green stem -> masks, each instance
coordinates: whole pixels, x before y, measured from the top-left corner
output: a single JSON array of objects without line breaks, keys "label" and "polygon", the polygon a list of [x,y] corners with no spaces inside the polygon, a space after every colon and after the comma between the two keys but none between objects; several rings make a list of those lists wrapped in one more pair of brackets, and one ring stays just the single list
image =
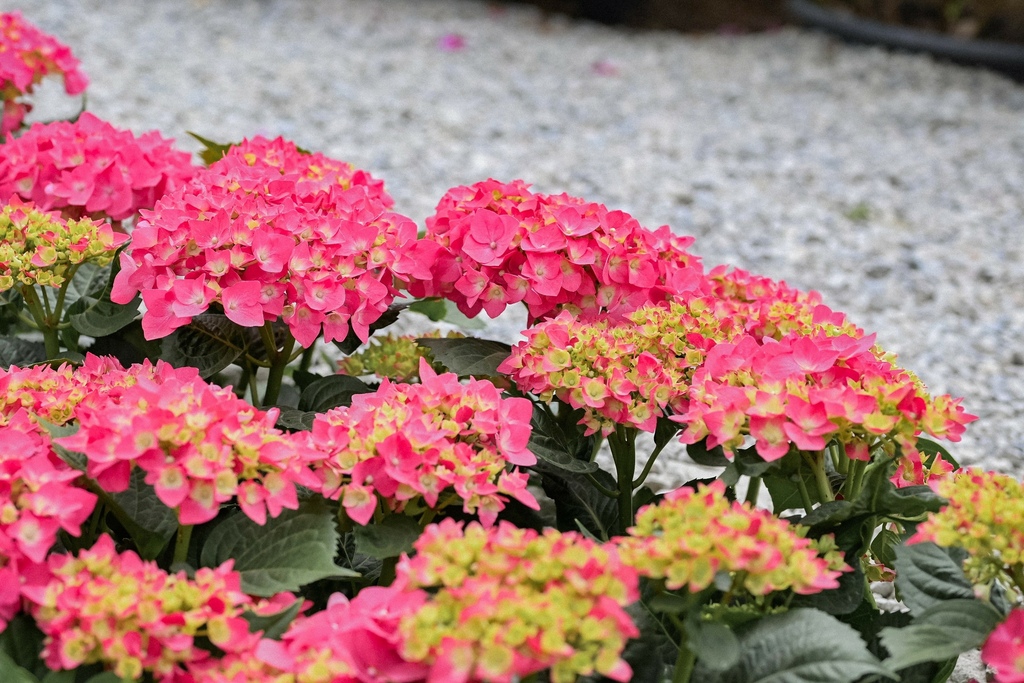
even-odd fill
[{"label": "green stem", "polygon": [[863,477],[869,461],[853,461],[850,469],[850,473],[847,480],[845,488],[845,499],[853,501],[859,495],[863,481]]},{"label": "green stem", "polygon": [[761,486],[762,481],[761,477],[750,476],[748,486],[745,497],[745,502],[753,506],[756,506]]},{"label": "green stem", "polygon": [[27,285],[19,289],[38,330],[43,334],[45,349],[48,358],[57,358],[60,354],[60,343],[59,334],[55,325],[51,325],[49,318],[33,286]]},{"label": "green stem", "polygon": [[72,266],[65,275],[65,279],[60,288],[57,295],[54,310],[56,317],[55,323],[59,322],[63,308],[63,306],[69,284],[80,266],[80,264]]},{"label": "green stem", "polygon": [[812,511],[813,505],[805,482],[801,473],[798,471],[796,480],[801,499],[805,511],[808,515]]},{"label": "green stem", "polygon": [[262,403],[263,407],[274,405],[277,401],[281,387],[285,369],[290,361],[290,357],[295,341],[294,337],[288,334],[281,350],[277,351],[273,329],[268,321],[261,330],[265,345],[270,344],[267,348],[268,356],[271,360],[267,383]]},{"label": "green stem", "polygon": [[396,577],[396,569],[399,558],[397,556],[386,558],[382,561],[380,576],[378,581],[378,585],[384,587],[390,586],[394,581]]},{"label": "green stem", "polygon": [[311,345],[310,347],[303,350],[301,360],[299,366],[299,370],[306,372],[309,370],[314,356],[315,349],[315,345]]},{"label": "green stem", "polygon": [[834,500],[834,495],[825,467],[825,460],[824,451],[818,451],[812,455],[805,453],[805,457],[812,466],[819,498],[823,502]]},{"label": "green stem", "polygon": [[193,525],[179,525],[176,538],[173,559],[173,564],[186,563],[193,527]]},{"label": "green stem", "polygon": [[609,444],[616,470],[616,476],[618,484],[618,502],[620,525],[623,533],[633,525],[632,484],[636,466],[635,445],[636,430],[622,425],[617,425],[615,431],[609,437]]},{"label": "green stem", "polygon": [[601,494],[613,499],[618,499],[620,494],[618,490],[610,489],[602,485],[592,473],[588,472],[584,474],[594,488],[600,492]]},{"label": "green stem", "polygon": [[679,651],[676,662],[672,681],[675,683],[689,683],[691,679],[696,660],[696,655],[687,647],[687,638],[685,629],[680,629],[681,633],[679,647]]},{"label": "green stem", "polygon": [[656,447],[649,457],[641,473],[632,483],[634,489],[638,488],[643,485],[650,473],[656,460],[668,442],[666,442]]}]

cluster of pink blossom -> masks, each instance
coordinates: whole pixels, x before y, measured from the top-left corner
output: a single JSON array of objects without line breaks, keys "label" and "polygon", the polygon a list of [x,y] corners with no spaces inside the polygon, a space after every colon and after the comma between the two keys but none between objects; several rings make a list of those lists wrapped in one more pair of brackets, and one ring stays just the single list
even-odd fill
[{"label": "cluster of pink blossom", "polygon": [[802,450],[819,451],[833,438],[845,444],[849,457],[866,461],[875,445],[881,445],[892,455],[897,444],[905,455],[913,452],[920,432],[958,442],[966,424],[977,418],[961,408],[960,401],[947,395],[930,397],[915,377],[872,352],[873,337],[828,336],[824,331],[811,335],[789,334],[777,342],[767,337],[762,343],[750,336],[717,345],[709,351],[703,365],[692,374],[688,411],[671,418],[687,426],[681,440],[691,444],[707,437],[709,448],[720,445],[731,451],[741,446],[747,434],[754,438],[759,455],[769,462],[783,457],[793,445]]},{"label": "cluster of pink blossom", "polygon": [[570,683],[580,677],[598,673],[617,681],[629,681],[633,670],[620,656],[628,639],[640,634],[624,608],[639,598],[636,572],[621,561],[614,546],[595,542],[577,533],[547,529],[541,534],[503,522],[487,530],[475,522],[464,527],[449,518],[427,527],[415,545],[416,555],[400,559],[396,582],[409,588],[438,588],[424,605],[399,623],[404,659],[430,665],[430,681],[509,683],[548,668],[553,683]]},{"label": "cluster of pink blossom", "polygon": [[441,200],[434,215],[427,219],[426,239],[434,241],[430,277],[410,284],[409,291],[415,296],[443,296],[455,302],[461,312],[472,318],[482,310],[494,318],[510,304],[524,302],[531,321],[550,316],[563,308],[582,313],[612,312],[627,313],[650,301],[660,302],[678,294],[699,291],[707,287],[698,258],[686,252],[693,238],[675,236],[666,225],[652,233],[623,211],[609,211],[605,206],[566,195],[533,194],[521,180],[505,184],[493,179],[469,186],[452,188]]},{"label": "cluster of pink blossom", "polygon": [[143,561],[133,552],[118,553],[110,536],[103,535],[91,549],[82,550],[77,556],[53,554],[47,562],[52,576],[46,584],[24,589],[30,612],[45,637],[42,658],[53,671],[72,670],[84,664],[102,663],[124,680],[139,680],[146,671],[162,680],[189,662],[200,661],[211,655],[196,645],[196,638],[203,635],[224,652],[250,648],[256,636],[250,633],[243,611],[254,606],[253,600],[241,591],[239,574],[233,571],[230,561],[215,569],[201,568],[191,580],[182,572],[170,575],[152,562]]},{"label": "cluster of pink blossom", "polygon": [[178,189],[194,176],[198,168],[192,165],[188,153],[174,149],[173,142],[152,131],[137,137],[130,131],[119,129],[87,112],[73,122],[36,123],[22,135],[0,146],[0,201],[6,202],[16,196],[33,203],[44,210],[61,210],[65,217],[122,220],[135,216],[142,209],[151,208],[164,194]]},{"label": "cluster of pink blossom", "polygon": [[502,398],[498,389],[488,380],[471,380],[463,385],[453,373],[437,374],[424,359],[420,359],[419,384],[395,384],[385,379],[375,393],[354,396],[351,406],[337,408],[315,418],[311,441],[324,457],[314,466],[323,483],[319,488],[327,498],[340,499],[349,517],[362,525],[368,523],[381,500],[390,510],[402,512],[410,502],[421,499],[430,508],[438,509],[461,500],[464,512],[475,513],[490,527],[508,496],[536,509],[538,504],[527,490],[528,474],[516,469],[508,470],[508,465],[533,466],[537,458],[526,448],[531,432],[532,403],[522,398]]},{"label": "cluster of pink blossom", "polygon": [[63,78],[65,90],[68,95],[77,95],[85,90],[89,79],[79,70],[80,64],[68,47],[25,20],[19,12],[0,13],[0,100],[4,109],[0,113],[0,140],[21,126],[25,116],[31,109],[31,105],[18,100],[22,95],[31,94],[38,83],[47,75],[59,75]]},{"label": "cluster of pink blossom", "polygon": [[995,683],[1024,683],[1024,608],[1011,611],[1007,619],[990,634],[981,651],[982,660],[995,671]]},{"label": "cluster of pink blossom", "polygon": [[412,220],[386,209],[390,200],[367,174],[353,172],[348,180],[342,180],[344,163],[324,160],[316,167],[335,169],[321,176],[286,154],[275,156],[269,152],[292,143],[270,143],[259,139],[240,145],[180,189],[163,197],[153,210],[143,212],[114,284],[112,300],[124,304],[140,291],[147,309],[142,322],[147,339],[166,336],[217,302],[230,320],[244,327],[256,327],[282,316],[295,338],[304,347],[310,346],[322,330],[326,341],[345,339],[350,329],[365,341],[369,327],[387,309],[406,277],[428,275],[428,264],[417,258],[417,228]]},{"label": "cluster of pink blossom", "polygon": [[317,480],[308,465],[319,457],[306,440],[274,428],[278,410],[261,411],[235,396],[230,389],[210,385],[196,377],[182,378],[172,370],[150,377],[138,377],[134,385],[125,387],[116,401],[99,401],[80,404],[75,413],[81,427],[77,433],[59,440],[60,445],[87,456],[87,473],[108,493],[126,490],[133,465],[142,468],[161,502],[177,511],[181,524],[194,525],[214,519],[221,504],[235,497],[244,513],[259,524],[265,523],[267,513],[276,517],[284,508],[295,509],[298,505],[296,485],[317,485]]}]

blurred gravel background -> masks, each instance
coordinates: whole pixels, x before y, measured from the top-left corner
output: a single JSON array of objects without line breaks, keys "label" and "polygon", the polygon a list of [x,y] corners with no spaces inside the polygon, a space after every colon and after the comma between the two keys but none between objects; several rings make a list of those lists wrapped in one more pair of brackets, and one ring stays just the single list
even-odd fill
[{"label": "blurred gravel background", "polygon": [[[872,332],[935,392],[957,394],[980,419],[953,450],[964,462],[1024,475],[1024,197],[1024,86],[986,72],[935,63],[929,59],[852,46],[796,29],[746,36],[641,33],[543,16],[534,8],[454,0],[90,0],[0,0],[2,10],[15,9],[71,46],[90,77],[89,108],[100,117],[138,132],[155,128],[195,151],[186,129],[216,140],[280,134],[384,177],[399,209],[421,222],[448,187],[489,178],[530,180],[539,192],[567,192],[629,211],[650,228],[666,223],[698,239],[694,248],[708,266],[725,262],[823,293],[826,302]],[[526,318],[521,310],[490,324],[486,334],[512,342]],[[75,109],[58,92],[44,93],[37,115],[51,118]],[[663,487],[684,480],[678,452],[654,472]]]}]

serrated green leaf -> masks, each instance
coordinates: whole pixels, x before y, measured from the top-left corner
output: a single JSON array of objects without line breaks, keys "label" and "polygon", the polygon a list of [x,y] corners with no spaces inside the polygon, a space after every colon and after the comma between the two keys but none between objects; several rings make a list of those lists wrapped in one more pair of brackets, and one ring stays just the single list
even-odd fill
[{"label": "serrated green leaf", "polygon": [[73,328],[82,334],[94,337],[101,337],[115,333],[130,324],[138,316],[141,297],[137,296],[129,303],[124,305],[113,303],[107,299],[93,300],[87,298],[81,299],[75,304],[87,303],[82,312],[71,313],[68,317]]},{"label": "serrated green leaf", "polygon": [[146,474],[141,468],[135,467],[131,473],[129,486],[125,491],[109,495],[120,510],[112,510],[132,536],[140,556],[144,559],[156,559],[178,531],[177,513],[160,501],[151,485],[144,482]]},{"label": "serrated green leaf", "polygon": [[358,379],[347,375],[332,375],[313,381],[300,394],[298,409],[302,411],[310,411],[316,413],[323,413],[335,407],[350,405],[353,397],[358,394],[373,393],[374,389]]},{"label": "serrated green leaf", "polygon": [[859,561],[854,560],[847,563],[852,567],[854,571],[842,573],[838,579],[839,587],[837,588],[809,595],[795,595],[792,605],[796,606],[812,607],[832,615],[842,616],[854,612],[864,600],[866,585],[864,573]]},{"label": "serrated green leaf", "polygon": [[194,366],[198,369],[201,377],[208,378],[221,371],[244,354],[249,347],[257,344],[262,346],[258,330],[254,328],[242,328],[229,320],[224,315],[214,314],[202,314],[194,317],[189,325],[179,328],[163,340],[161,358],[176,367]]},{"label": "serrated green leaf", "polygon": [[312,411],[305,411],[285,406],[277,406],[280,412],[274,427],[291,431],[311,431],[317,413]]},{"label": "serrated green leaf", "polygon": [[356,526],[353,530],[355,542],[355,552],[381,560],[398,556],[412,551],[413,545],[422,533],[422,529],[417,521],[412,517],[399,514],[393,514],[385,517],[382,522],[363,526]]},{"label": "serrated green leaf", "polygon": [[731,629],[723,624],[714,622],[699,622],[695,624],[687,622],[687,647],[700,658],[706,668],[713,671],[724,671],[734,666],[738,663],[740,655],[740,648],[739,641]]},{"label": "serrated green leaf", "polygon": [[[24,614],[18,614],[10,620],[6,628],[0,635],[0,653],[6,656],[11,664],[28,672],[38,671],[43,668],[40,656],[44,640],[44,636],[35,623],[30,617]],[[6,682],[7,678],[1,675],[0,680]],[[35,680],[34,674],[31,680]]]},{"label": "serrated green leaf", "polygon": [[497,368],[511,353],[511,346],[500,342],[466,337],[464,338],[420,338],[416,340],[419,345],[429,348],[436,362],[460,376],[487,377],[499,376]]},{"label": "serrated green leaf", "polygon": [[781,614],[770,615],[758,621],[740,636],[740,656],[737,664],[724,671],[715,671],[702,661],[698,661],[692,680],[704,683],[851,683],[865,676],[878,676],[898,680],[896,676],[879,662],[869,651],[854,629],[821,611],[801,608]]},{"label": "serrated green leaf", "polygon": [[209,166],[223,157],[231,147],[236,146],[238,142],[219,143],[201,136],[191,131],[186,131],[187,134],[202,144],[205,148],[199,152],[199,156],[207,166]]},{"label": "serrated green leaf", "polygon": [[915,446],[921,453],[926,455],[925,462],[925,467],[929,468],[933,465],[936,458],[941,458],[951,464],[954,469],[959,469],[961,464],[951,455],[947,449],[940,444],[930,439],[922,437],[918,437]]},{"label": "serrated green leaf", "polygon": [[707,449],[706,438],[696,443],[686,445],[686,451],[691,460],[699,465],[715,467],[724,467],[730,464],[729,459],[725,456],[724,451],[721,446],[717,446],[711,449]]},{"label": "serrated green leaf", "polygon": [[200,565],[214,567],[229,559],[234,559],[234,568],[241,576],[243,592],[260,597],[268,597],[282,591],[295,592],[305,585],[324,578],[357,576],[354,572],[337,566],[334,561],[339,536],[335,528],[334,517],[330,511],[309,512],[301,511],[286,511],[279,517],[267,520],[266,525],[260,526],[241,513],[235,514],[217,525],[206,540],[200,555]]},{"label": "serrated green leaf", "polygon": [[431,298],[414,302],[409,306],[409,310],[420,313],[428,317],[433,322],[444,320],[448,312],[447,302],[443,299],[437,298]]},{"label": "serrated green leaf", "polygon": [[801,509],[805,506],[798,482],[801,478],[811,503],[818,503],[819,499],[813,473],[808,469],[803,469],[792,473],[770,473],[765,475],[762,480],[771,497],[773,509],[778,513],[790,509]]},{"label": "serrated green leaf", "polygon": [[[556,512],[556,526],[561,531],[577,531],[577,521],[587,528],[592,534],[603,541],[625,532],[620,527],[617,501],[598,491],[585,474],[575,473],[552,469],[543,469],[542,474],[542,485],[546,495],[554,501]],[[613,490],[617,487],[615,477],[600,468],[589,474],[604,487]]]},{"label": "serrated green leaf", "polygon": [[944,662],[974,648],[981,646],[991,632],[1002,621],[1002,615],[991,606],[977,600],[956,599],[937,604],[921,613],[911,624],[903,628],[886,628],[881,631],[881,642],[891,655],[884,663],[895,671],[926,662]]},{"label": "serrated green leaf", "polygon": [[90,262],[83,262],[77,269],[74,275],[68,283],[65,294],[64,303],[65,309],[80,299],[88,297],[95,299],[100,298],[109,285],[111,266],[102,267]]},{"label": "serrated green leaf", "polygon": [[279,612],[268,615],[260,615],[250,611],[244,612],[242,616],[248,622],[250,632],[262,631],[265,639],[277,640],[285,632],[302,608],[303,601],[301,598],[296,600],[287,608]]},{"label": "serrated green leaf", "polygon": [[577,457],[581,437],[579,432],[566,434],[558,422],[541,406],[535,405],[531,419],[531,433],[527,447],[540,461],[560,470],[578,473],[592,472],[598,470],[598,465],[589,460]]},{"label": "serrated green leaf", "polygon": [[47,357],[45,346],[43,342],[28,341],[17,337],[4,336],[0,338],[0,368],[7,369],[12,366],[27,367],[45,361]]},{"label": "serrated green leaf", "polygon": [[901,545],[895,549],[896,559],[894,568],[897,574],[896,587],[899,592],[899,596],[910,609],[912,614],[917,615],[934,606],[951,599],[974,599],[973,587],[965,577],[961,567],[954,561],[946,551],[933,543],[926,542],[909,545]]},{"label": "serrated green leaf", "polygon": [[9,655],[0,650],[0,681],[7,683],[39,683],[39,679],[27,670],[17,665]]}]

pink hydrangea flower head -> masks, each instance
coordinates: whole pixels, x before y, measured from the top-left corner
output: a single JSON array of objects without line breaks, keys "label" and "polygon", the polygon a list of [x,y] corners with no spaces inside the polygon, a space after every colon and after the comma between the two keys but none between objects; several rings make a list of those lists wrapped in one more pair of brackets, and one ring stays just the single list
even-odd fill
[{"label": "pink hydrangea flower head", "polygon": [[629,681],[633,671],[620,656],[628,639],[640,634],[623,608],[638,599],[637,574],[620,560],[615,547],[596,543],[578,533],[548,529],[542,534],[503,522],[489,529],[473,522],[465,527],[447,518],[439,524],[429,525],[415,545],[417,555],[400,559],[397,582],[411,588],[437,588],[429,600],[413,614],[402,619],[399,628],[403,641],[401,654],[405,659],[430,665],[429,681],[486,681],[508,683],[549,667],[552,682],[567,683],[596,672],[617,681]]},{"label": "pink hydrangea flower head", "polygon": [[298,506],[296,485],[318,485],[308,465],[319,457],[304,437],[284,433],[274,427],[277,410],[261,411],[235,396],[231,390],[211,385],[196,377],[183,378],[167,366],[161,366],[168,369],[151,377],[139,376],[133,385],[125,387],[115,399],[82,403],[75,412],[81,426],[77,433],[59,440],[62,446],[87,456],[87,473],[109,492],[126,490],[133,465],[146,471],[146,482],[153,485],[159,499],[169,507],[177,510],[181,524],[199,524],[215,518],[221,504],[236,498],[243,512],[258,523]]},{"label": "pink hydrangea flower head", "polygon": [[185,664],[206,659],[210,654],[196,645],[196,636],[204,635],[224,652],[249,649],[257,636],[249,633],[248,623],[241,614],[254,606],[253,600],[241,591],[239,574],[232,570],[230,561],[215,569],[200,568],[190,580],[184,573],[168,574],[152,562],[142,560],[133,552],[118,553],[110,536],[103,535],[92,548],[80,552],[78,556],[53,554],[48,561],[53,578],[46,584],[28,592],[29,611],[46,637],[42,655],[47,666],[54,671],[71,670],[85,664],[102,663],[123,679],[138,679],[149,671],[159,680],[183,669]]},{"label": "pink hydrangea flower head", "polygon": [[0,211],[0,292],[14,287],[38,285],[59,288],[78,266],[87,261],[103,267],[111,261],[117,248],[127,239],[126,235],[113,232],[109,224],[84,218],[79,220],[63,220],[59,214],[40,210],[30,203],[23,202],[15,196]]},{"label": "pink hydrangea flower head", "polygon": [[986,584],[998,579],[1010,588],[1016,583],[1010,578],[1024,573],[1024,484],[1008,475],[974,469],[968,469],[932,483],[933,489],[949,501],[945,507],[920,524],[908,543],[930,541],[944,547],[958,547],[967,551],[968,557],[964,564],[965,573],[975,584]]},{"label": "pink hydrangea flower head", "polygon": [[418,276],[409,291],[416,296],[444,296],[455,302],[461,311],[472,318],[482,310],[493,318],[512,303],[524,302],[532,322],[555,314],[562,309],[593,314],[604,312],[627,314],[647,302],[661,302],[675,295],[708,290],[699,259],[685,251],[693,239],[673,235],[667,226],[655,231],[647,230],[627,214],[570,196],[533,194],[522,180],[505,184],[492,179],[471,186],[453,188],[441,200],[434,214],[427,219],[426,237],[437,245],[427,280]]},{"label": "pink hydrangea flower head", "polygon": [[160,197],[179,188],[196,174],[198,168],[192,165],[189,154],[175,149],[172,142],[154,131],[137,136],[85,112],[74,122],[36,123],[22,135],[0,145],[0,201],[8,202],[14,196],[32,202],[43,210],[60,210],[66,218],[87,217],[120,221],[136,216],[140,210],[152,208]]},{"label": "pink hydrangea flower head", "polygon": [[31,94],[38,83],[48,75],[58,75],[63,78],[65,90],[68,95],[77,95],[85,90],[88,80],[80,68],[80,64],[68,47],[25,20],[20,12],[0,13],[0,99],[3,105],[3,114],[0,120],[0,140],[19,128],[32,105],[19,100],[21,96]]},{"label": "pink hydrangea flower head", "polygon": [[990,634],[981,651],[982,660],[996,671],[995,683],[1024,683],[1024,608],[1011,611],[1006,620]]},{"label": "pink hydrangea flower head", "polygon": [[392,511],[402,512],[411,500],[421,500],[427,507],[438,509],[460,501],[465,512],[477,515],[489,527],[511,497],[536,510],[538,503],[527,490],[528,474],[510,465],[530,466],[537,460],[526,447],[531,431],[532,404],[524,398],[502,398],[498,389],[488,380],[470,380],[463,385],[453,373],[436,374],[424,359],[420,359],[419,384],[394,384],[385,379],[375,393],[354,396],[351,406],[337,408],[314,418],[311,443],[325,456],[315,467],[323,483],[321,489],[328,498],[340,499],[350,519],[366,525],[381,501]]},{"label": "pink hydrangea flower head", "polygon": [[682,488],[668,494],[656,505],[646,506],[638,512],[636,525],[628,530],[629,536],[617,539],[622,561],[635,568],[641,576],[664,580],[669,590],[684,589],[696,593],[713,584],[717,572],[727,572],[739,578],[742,589],[752,595],[761,596],[775,591],[791,590],[802,595],[837,588],[840,572],[850,570],[843,561],[842,554],[830,546],[823,558],[812,541],[803,537],[800,532],[805,527],[794,527],[767,511],[726,499],[724,483],[716,481],[699,489]]},{"label": "pink hydrangea flower head", "polygon": [[384,313],[407,278],[427,268],[417,256],[417,228],[411,220],[387,209],[392,202],[378,181],[342,162],[299,152],[292,143],[256,139],[235,147],[187,185],[161,199],[152,211],[144,211],[122,260],[111,296],[117,302],[126,302],[140,290],[147,308],[142,325],[148,339],[164,337],[216,303],[235,324],[251,327],[282,318],[301,345],[308,348],[321,333],[327,341],[344,339],[352,330],[365,342],[371,325]]},{"label": "pink hydrangea flower head", "polygon": [[717,342],[735,336],[732,320],[717,317],[709,301],[699,296],[687,301],[680,299],[658,305],[646,304],[623,320],[608,317],[576,318],[567,310],[524,331],[525,340],[515,345],[509,358],[499,367],[499,371],[509,374],[520,389],[548,401],[555,397],[575,408],[583,408],[587,434],[599,431],[607,436],[620,423],[653,433],[658,418],[671,412],[685,412],[689,377],[702,362],[707,349]]}]

